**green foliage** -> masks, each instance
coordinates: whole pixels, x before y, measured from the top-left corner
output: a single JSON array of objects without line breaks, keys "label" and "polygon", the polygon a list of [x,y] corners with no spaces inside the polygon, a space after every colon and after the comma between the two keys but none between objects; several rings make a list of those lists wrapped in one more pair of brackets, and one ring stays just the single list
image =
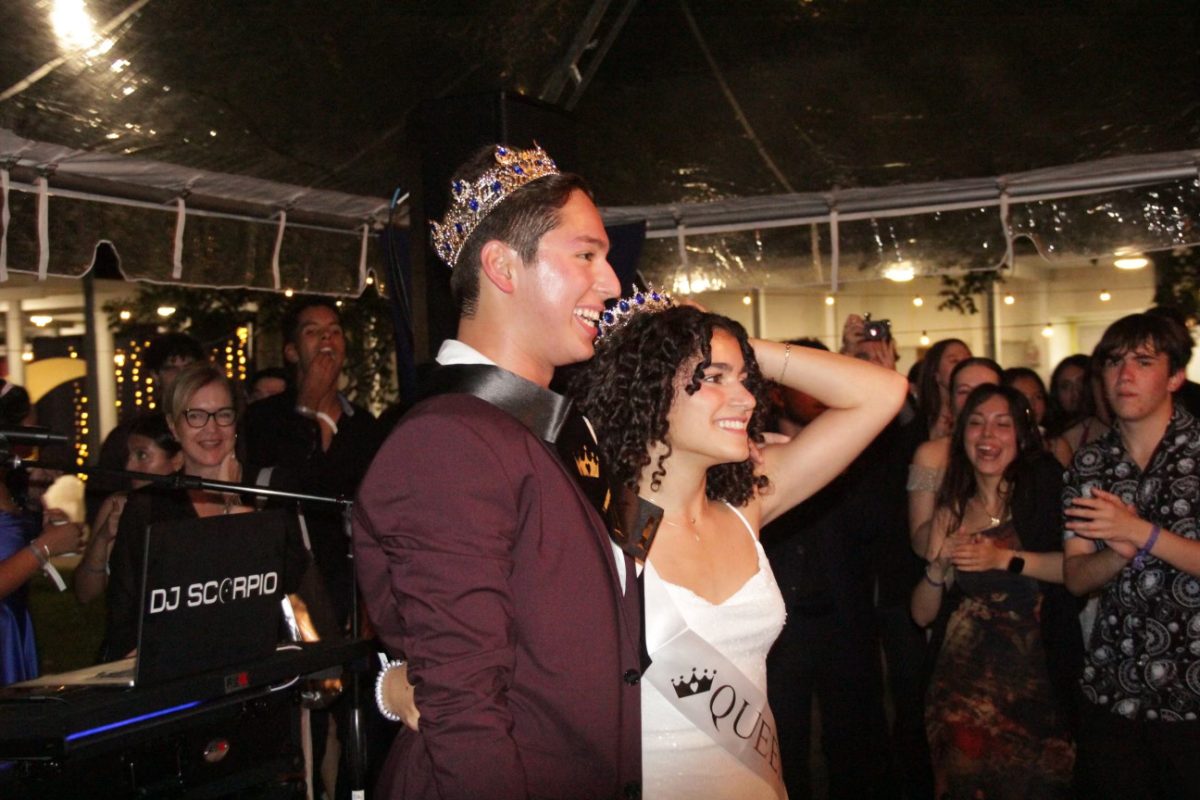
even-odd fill
[{"label": "green foliage", "polygon": [[938,295],[944,299],[938,305],[938,310],[955,310],[964,315],[979,313],[979,306],[976,300],[976,295],[984,295],[992,285],[1004,283],[1004,278],[998,270],[972,271],[957,275],[941,275],[942,287]]},{"label": "green foliage", "polygon": [[[238,326],[253,322],[257,333],[277,332],[289,300],[280,293],[242,289],[215,289],[139,284],[133,301],[106,304],[103,309],[109,316],[110,327],[118,338],[153,325],[165,330],[186,332],[198,339],[206,348],[221,343],[235,335]],[[344,299],[339,312],[347,335],[345,376],[347,380],[345,392],[349,398],[369,407],[381,408],[393,402],[394,342],[388,301],[370,285],[361,297]],[[163,306],[175,307],[175,314],[162,318],[157,311]],[[250,370],[279,364],[281,357],[268,363],[252,364]],[[121,310],[131,311],[130,320],[120,320]]]},{"label": "green foliage", "polygon": [[1200,318],[1200,246],[1153,253],[1149,255],[1155,267],[1156,288],[1153,302],[1157,305],[1170,305],[1178,308],[1190,319]]}]

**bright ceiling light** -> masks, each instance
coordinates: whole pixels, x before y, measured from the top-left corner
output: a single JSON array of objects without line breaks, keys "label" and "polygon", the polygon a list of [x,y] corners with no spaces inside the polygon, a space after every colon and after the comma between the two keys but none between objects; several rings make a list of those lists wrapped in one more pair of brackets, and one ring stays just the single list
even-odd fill
[{"label": "bright ceiling light", "polygon": [[1052,325],[1050,323],[1046,323],[1041,332],[1044,337],[1049,338],[1053,337],[1054,334]]},{"label": "bright ceiling light", "polygon": [[916,307],[922,307],[924,303],[922,296],[917,295],[912,298],[912,304]]},{"label": "bright ceiling light", "polygon": [[98,39],[94,21],[89,13],[84,0],[55,0],[50,4],[49,18],[54,35],[61,50],[69,52],[92,47]]},{"label": "bright ceiling light", "polygon": [[40,328],[44,327],[53,321],[53,316],[42,314],[34,314],[36,315],[31,315],[30,320],[34,325]]},{"label": "bright ceiling light", "polygon": [[907,282],[913,280],[915,276],[915,269],[910,261],[902,261],[887,266],[883,271],[883,277],[894,282]]},{"label": "bright ceiling light", "polygon": [[128,321],[133,316],[129,310],[120,310],[118,317],[123,321]]},{"label": "bright ceiling light", "polygon": [[1149,261],[1146,257],[1139,255],[1130,255],[1116,258],[1113,263],[1118,269],[1129,270],[1136,270],[1141,269],[1147,266]]},{"label": "bright ceiling light", "polygon": [[831,295],[826,295],[824,301],[827,306],[833,306],[835,303],[835,298]]},{"label": "bright ceiling light", "polygon": [[1102,290],[1099,295],[1099,300],[1102,302],[1109,302],[1112,297],[1111,293],[1107,290]]},{"label": "bright ceiling light", "polygon": [[162,317],[168,317],[174,314],[177,309],[173,306],[161,306],[157,308],[157,314]]},{"label": "bright ceiling light", "polygon": [[742,299],[742,303],[747,306],[752,305],[752,296],[748,293],[743,295]]},{"label": "bright ceiling light", "polygon": [[926,331],[922,331],[919,342],[921,346],[930,346],[930,338]]},{"label": "bright ceiling light", "polygon": [[1010,293],[1006,293],[1003,298],[1004,305],[1013,305],[1015,302],[1015,297]]}]

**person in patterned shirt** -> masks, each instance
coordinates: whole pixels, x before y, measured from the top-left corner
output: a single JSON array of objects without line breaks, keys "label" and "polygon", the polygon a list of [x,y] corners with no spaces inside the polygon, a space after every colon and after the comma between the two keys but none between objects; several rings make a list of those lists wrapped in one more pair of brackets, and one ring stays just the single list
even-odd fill
[{"label": "person in patterned shirt", "polygon": [[1172,394],[1182,385],[1193,347],[1189,332],[1175,321],[1145,314],[1124,317],[1106,329],[1094,358],[1117,423],[1107,435],[1079,449],[1067,474],[1065,491],[1064,571],[1067,588],[1078,595],[1101,591],[1100,609],[1088,644],[1080,684],[1085,698],[1075,770],[1080,798],[1175,798],[1200,796],[1200,579],[1200,422],[1173,402]]}]

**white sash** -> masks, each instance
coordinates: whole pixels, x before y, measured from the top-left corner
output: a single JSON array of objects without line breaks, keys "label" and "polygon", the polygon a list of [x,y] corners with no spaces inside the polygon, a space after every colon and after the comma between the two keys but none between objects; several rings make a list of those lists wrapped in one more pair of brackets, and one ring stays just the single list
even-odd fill
[{"label": "white sash", "polygon": [[[787,797],[781,776],[781,760],[776,726],[765,694],[711,644],[688,627],[658,573],[647,575],[644,584],[644,600],[646,609],[647,640],[664,642],[650,654],[653,663],[643,676],[667,701],[697,727],[774,789],[781,800]],[[645,569],[649,573],[654,567],[647,561]]]}]

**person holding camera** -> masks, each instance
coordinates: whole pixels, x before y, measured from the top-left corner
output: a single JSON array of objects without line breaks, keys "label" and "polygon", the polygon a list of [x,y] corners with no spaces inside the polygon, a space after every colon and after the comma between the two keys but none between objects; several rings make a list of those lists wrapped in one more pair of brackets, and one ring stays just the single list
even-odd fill
[{"label": "person holding camera", "polygon": [[[896,707],[891,732],[893,762],[887,769],[898,778],[900,794],[909,798],[932,797],[933,781],[923,719],[926,644],[923,632],[912,622],[908,608],[912,584],[919,579],[924,563],[911,549],[908,536],[906,478],[908,464],[925,431],[912,394],[891,423],[881,432],[850,469],[856,489],[848,503],[857,507],[855,525],[861,536],[869,540],[869,576],[875,596],[875,622],[886,665],[888,687]],[[844,324],[841,352],[895,370],[899,355],[888,321],[851,314]]]}]

